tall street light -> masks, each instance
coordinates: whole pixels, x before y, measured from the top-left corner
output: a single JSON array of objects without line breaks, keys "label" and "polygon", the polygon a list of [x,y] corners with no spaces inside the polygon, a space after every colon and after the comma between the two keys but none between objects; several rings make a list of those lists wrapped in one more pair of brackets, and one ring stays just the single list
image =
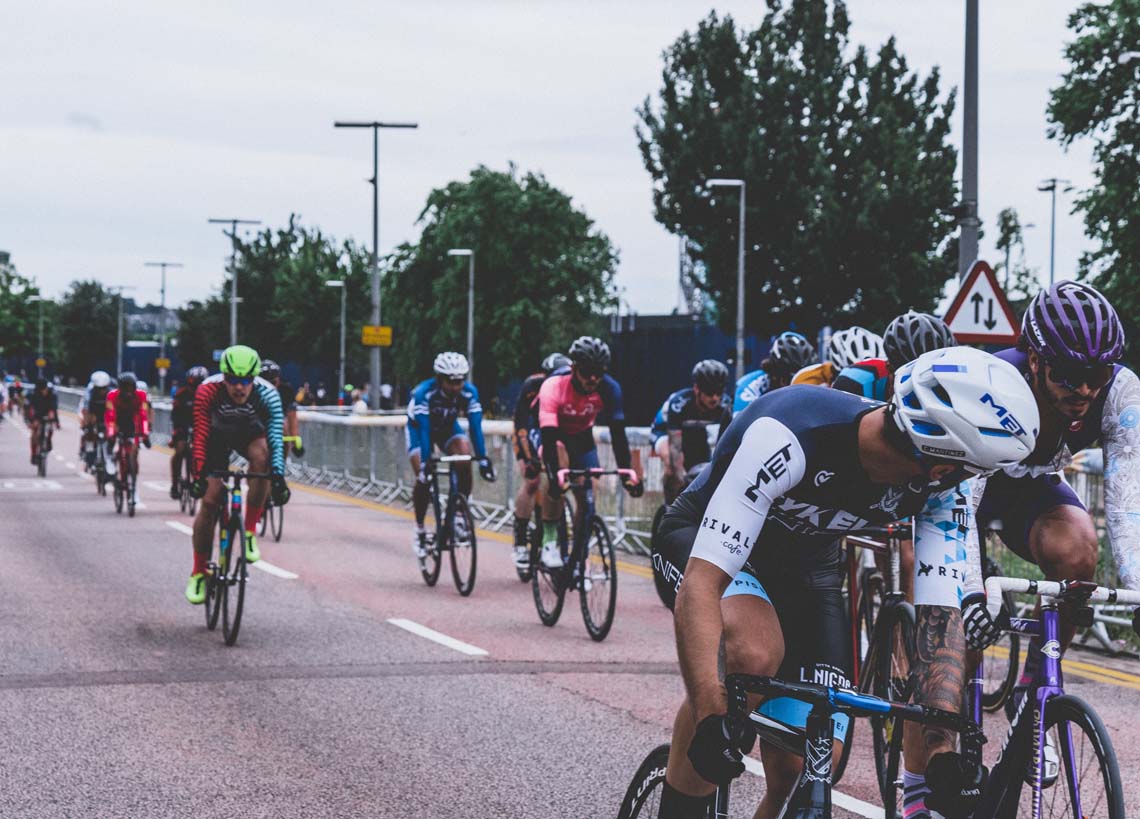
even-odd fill
[{"label": "tall street light", "polygon": [[980,225],[978,214],[978,157],[979,153],[978,132],[978,57],[979,5],[978,0],[966,0],[963,113],[962,188],[962,201],[956,211],[960,228],[959,247],[959,280],[964,279],[978,255],[978,236]]},{"label": "tall street light", "polygon": [[241,224],[258,225],[262,223],[258,220],[253,220],[233,218],[210,218],[207,223],[214,224],[230,224],[231,230],[227,235],[232,239],[231,262],[230,266],[232,275],[230,306],[230,346],[237,345],[237,308],[238,302],[237,283],[236,253],[238,240],[237,233],[237,225]]},{"label": "tall street light", "polygon": [[[378,132],[380,128],[411,129],[418,128],[418,123],[390,123],[375,121],[335,121],[334,128],[371,128],[373,135],[373,174],[371,179],[367,180],[373,187],[373,216],[372,223],[373,231],[370,266],[371,270],[372,302],[371,321],[373,325],[381,325],[381,295],[378,262]],[[380,349],[377,345],[371,348],[371,388],[369,392],[371,409],[379,409],[379,389],[382,375]]]},{"label": "tall street light", "polygon": [[[339,353],[339,392],[343,394],[345,382],[346,318],[346,295],[347,291],[346,282],[342,280],[325,281],[325,287],[339,288],[341,292],[341,307]],[[374,386],[372,390],[378,390],[378,386]]]},{"label": "tall street light", "polygon": [[1038,191],[1051,193],[1051,219],[1050,242],[1050,271],[1049,286],[1053,286],[1055,271],[1055,226],[1056,192],[1058,183],[1066,186],[1062,190],[1067,192],[1073,189],[1068,185],[1069,180],[1050,178],[1045,180],[1037,186]]},{"label": "tall street light", "polygon": [[43,368],[38,362],[44,360],[43,325],[43,304],[45,300],[42,295],[33,295],[28,298],[29,303],[38,303],[39,307],[38,326],[38,343],[37,366],[37,378],[43,378]]},{"label": "tall street light", "polygon": [[719,187],[736,187],[740,188],[739,201],[737,303],[736,328],[736,357],[735,378],[738,382],[744,374],[744,281],[745,259],[746,182],[742,179],[732,179],[714,178],[706,181],[706,188],[711,189]]},{"label": "tall street light", "polygon": [[[167,338],[165,304],[166,282],[166,268],[171,267],[183,267],[182,263],[162,262],[145,262],[144,266],[161,268],[161,291],[160,311],[161,335],[160,358],[166,359],[166,344]],[[159,393],[165,397],[166,393],[165,387],[166,368],[159,367]]]},{"label": "tall street light", "polygon": [[447,256],[461,257],[465,256],[469,258],[469,269],[467,319],[467,356],[469,364],[469,379],[474,382],[473,337],[474,339],[473,324],[474,318],[473,314],[474,294],[474,251],[470,249],[450,249]]},{"label": "tall street light", "polygon": [[117,323],[116,373],[116,379],[123,371],[122,352],[124,344],[123,309],[123,304],[122,291],[136,288],[133,286],[115,286],[107,289],[116,294],[118,302]]}]

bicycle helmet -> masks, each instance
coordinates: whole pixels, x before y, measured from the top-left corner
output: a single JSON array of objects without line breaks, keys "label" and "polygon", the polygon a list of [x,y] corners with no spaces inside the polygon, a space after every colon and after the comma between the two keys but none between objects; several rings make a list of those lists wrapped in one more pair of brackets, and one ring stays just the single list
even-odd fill
[{"label": "bicycle helmet", "polygon": [[793,373],[817,362],[817,355],[814,347],[803,335],[790,331],[786,331],[779,334],[773,342],[770,353],[770,358],[784,366],[786,370]]},{"label": "bicycle helmet", "polygon": [[959,462],[977,472],[990,472],[1017,464],[1032,453],[1039,428],[1039,412],[1032,390],[1015,366],[983,351],[968,347],[953,347],[928,352],[897,370],[894,379],[894,394],[891,400],[893,422],[906,434],[918,453],[943,461]]},{"label": "bicycle helmet", "polygon": [[274,360],[267,359],[262,362],[260,373],[261,377],[271,381],[281,376],[281,370],[278,364]]},{"label": "bicycle helmet", "polygon": [[458,352],[442,352],[436,356],[433,366],[434,373],[449,380],[461,380],[465,379],[470,370],[467,358]]},{"label": "bicycle helmet", "polygon": [[192,367],[186,371],[185,380],[189,383],[200,383],[210,376],[206,367],[199,365]]},{"label": "bicycle helmet", "polygon": [[949,328],[942,320],[930,314],[910,310],[892,320],[887,327],[883,337],[883,345],[889,365],[893,371],[925,353],[942,348],[957,346],[957,342]]},{"label": "bicycle helmet", "polygon": [[693,382],[700,392],[706,395],[721,395],[725,390],[729,377],[729,372],[725,364],[713,359],[706,359],[697,363],[692,370],[692,376]]},{"label": "bicycle helmet", "polygon": [[120,394],[124,393],[133,394],[138,390],[138,381],[136,376],[133,372],[127,371],[119,374],[117,381]]},{"label": "bicycle helmet", "polygon": [[549,375],[558,369],[571,364],[570,359],[565,355],[556,351],[544,358],[541,364],[542,371],[547,375]]},{"label": "bicycle helmet", "polygon": [[868,359],[885,357],[882,338],[862,327],[854,326],[831,335],[828,351],[828,359],[839,371],[857,362]]},{"label": "bicycle helmet", "polygon": [[40,390],[48,388],[48,383],[46,378],[40,377],[35,380],[34,385],[34,390]]},{"label": "bicycle helmet", "polygon": [[569,350],[569,358],[575,363],[580,364],[593,365],[604,369],[608,367],[611,357],[609,346],[603,341],[595,337],[587,336],[581,336],[573,342]]},{"label": "bicycle helmet", "polygon": [[228,348],[223,352],[220,362],[220,368],[223,374],[241,377],[254,377],[260,374],[261,366],[261,359],[255,350],[245,345],[235,345]]},{"label": "bicycle helmet", "polygon": [[1122,357],[1125,339],[1123,327],[1115,310],[1105,297],[1091,286],[1075,281],[1062,281],[1039,293],[1032,300],[1024,316],[1021,332],[1024,344],[1048,360],[1064,359],[1085,365],[1114,363]]},{"label": "bicycle helmet", "polygon": [[99,388],[104,388],[110,385],[111,379],[110,375],[106,371],[99,370],[92,373],[89,380],[92,387]]}]

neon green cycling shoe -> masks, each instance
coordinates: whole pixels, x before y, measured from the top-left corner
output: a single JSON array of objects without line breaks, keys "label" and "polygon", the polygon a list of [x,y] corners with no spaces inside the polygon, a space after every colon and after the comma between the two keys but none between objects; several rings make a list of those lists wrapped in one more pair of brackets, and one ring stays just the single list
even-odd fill
[{"label": "neon green cycling shoe", "polygon": [[200,605],[204,603],[206,599],[206,578],[204,573],[195,573],[190,576],[185,592],[186,599],[193,605]]},{"label": "neon green cycling shoe", "polygon": [[254,533],[246,531],[245,534],[245,558],[248,564],[256,563],[260,558],[260,553],[257,542],[257,539]]}]

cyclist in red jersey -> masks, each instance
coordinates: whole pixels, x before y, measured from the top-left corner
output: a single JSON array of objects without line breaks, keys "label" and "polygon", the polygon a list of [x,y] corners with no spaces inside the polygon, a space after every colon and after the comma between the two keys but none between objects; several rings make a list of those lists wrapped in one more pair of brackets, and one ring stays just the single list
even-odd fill
[{"label": "cyclist in red jersey", "polygon": [[108,451],[108,472],[113,475],[117,468],[117,460],[112,457],[116,443],[119,438],[123,439],[123,444],[130,447],[128,455],[132,469],[137,473],[137,443],[140,438],[146,447],[150,448],[148,401],[148,395],[139,388],[135,375],[130,372],[123,372],[118,379],[118,386],[108,394],[104,420]]}]

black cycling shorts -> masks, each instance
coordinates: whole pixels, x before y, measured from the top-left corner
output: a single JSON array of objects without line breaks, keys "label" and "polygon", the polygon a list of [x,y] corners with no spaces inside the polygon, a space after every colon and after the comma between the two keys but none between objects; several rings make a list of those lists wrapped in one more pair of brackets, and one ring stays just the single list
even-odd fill
[{"label": "black cycling shorts", "polygon": [[205,468],[207,472],[222,471],[229,469],[231,451],[245,456],[250,443],[258,439],[267,437],[266,427],[260,419],[251,415],[212,417],[208,442]]}]

